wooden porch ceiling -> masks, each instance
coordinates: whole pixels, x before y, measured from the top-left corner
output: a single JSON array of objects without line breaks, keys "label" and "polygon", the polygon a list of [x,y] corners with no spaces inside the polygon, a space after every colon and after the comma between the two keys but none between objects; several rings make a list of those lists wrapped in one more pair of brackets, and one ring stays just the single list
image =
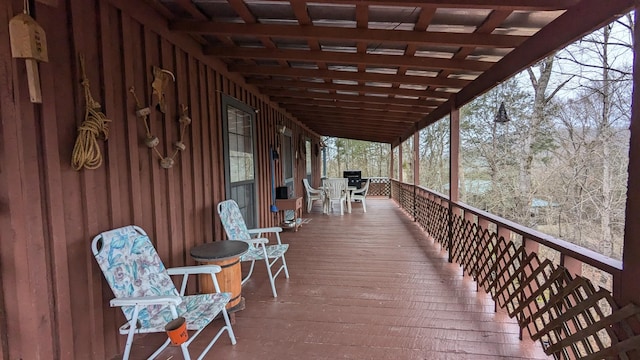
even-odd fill
[{"label": "wooden porch ceiling", "polygon": [[191,35],[202,44],[204,53],[222,59],[231,72],[237,72],[317,134],[398,144],[420,129],[446,116],[452,107],[459,107],[540,59],[630,10],[633,0],[433,0],[429,1],[389,0],[272,0],[150,0],[154,7],[168,19],[170,30]]}]

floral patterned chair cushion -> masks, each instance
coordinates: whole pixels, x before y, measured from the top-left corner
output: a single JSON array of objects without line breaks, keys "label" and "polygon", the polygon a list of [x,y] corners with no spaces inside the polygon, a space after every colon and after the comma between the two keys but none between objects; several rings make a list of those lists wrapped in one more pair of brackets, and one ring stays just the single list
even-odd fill
[{"label": "floral patterned chair cushion", "polygon": [[[275,288],[275,278],[284,270],[286,278],[290,278],[285,258],[285,254],[289,247],[289,244],[282,244],[279,233],[282,232],[282,228],[277,227],[248,230],[238,204],[233,200],[227,200],[219,203],[217,209],[221,221],[229,240],[238,241],[246,241],[250,245],[248,251],[240,257],[241,261],[251,261],[251,267],[248,273],[242,281],[242,284],[249,280],[253,271],[256,260],[264,260],[266,264],[273,296],[277,298],[277,292]],[[268,239],[259,237],[264,233],[273,233],[278,243],[271,245],[267,245]],[[280,259],[281,265],[274,274],[272,267]],[[254,238],[252,234],[258,236]]]},{"label": "floral patterned chair cushion", "polygon": [[[104,275],[116,298],[156,296],[180,296],[148,236],[139,233],[132,225],[102,233],[102,246],[99,252],[95,257]],[[217,293],[181,297],[183,301],[177,307],[178,315],[186,318],[188,330],[197,330],[207,325],[217,315],[230,299],[230,293]],[[138,321],[139,327],[138,332],[159,332],[164,331],[164,326],[173,319],[169,305],[152,305],[139,310]],[[133,317],[134,306],[125,306],[121,308],[128,320]]]}]

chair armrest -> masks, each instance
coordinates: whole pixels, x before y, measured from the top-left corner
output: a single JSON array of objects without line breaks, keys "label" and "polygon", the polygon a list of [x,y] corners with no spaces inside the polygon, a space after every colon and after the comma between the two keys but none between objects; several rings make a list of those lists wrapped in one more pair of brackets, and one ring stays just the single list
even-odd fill
[{"label": "chair armrest", "polygon": [[247,231],[251,234],[270,233],[282,232],[284,230],[280,227],[270,227],[268,228],[262,228],[250,229]]},{"label": "chair armrest", "polygon": [[183,275],[200,274],[217,273],[221,271],[221,267],[217,265],[199,265],[195,266],[186,266],[182,267],[168,268],[167,271],[169,275]]},{"label": "chair armrest", "polygon": [[177,305],[182,302],[182,298],[179,296],[147,296],[143,297],[137,297],[115,298],[110,301],[110,305],[113,307],[129,306],[144,305]]}]

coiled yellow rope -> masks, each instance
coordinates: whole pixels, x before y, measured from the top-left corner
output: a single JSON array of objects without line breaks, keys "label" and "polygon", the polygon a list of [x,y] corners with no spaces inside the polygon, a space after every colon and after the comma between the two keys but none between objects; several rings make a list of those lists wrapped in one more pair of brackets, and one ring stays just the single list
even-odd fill
[{"label": "coiled yellow rope", "polygon": [[101,107],[100,103],[94,100],[90,91],[90,85],[85,72],[84,58],[81,54],[80,59],[82,74],[82,81],[81,83],[84,88],[86,105],[85,115],[85,119],[78,129],[78,133],[72,155],[72,166],[74,170],[78,171],[83,168],[92,169],[98,168],[102,163],[102,157],[100,147],[97,140],[101,137],[107,141],[109,130],[108,123],[110,120],[106,119],[106,115],[100,111]]}]

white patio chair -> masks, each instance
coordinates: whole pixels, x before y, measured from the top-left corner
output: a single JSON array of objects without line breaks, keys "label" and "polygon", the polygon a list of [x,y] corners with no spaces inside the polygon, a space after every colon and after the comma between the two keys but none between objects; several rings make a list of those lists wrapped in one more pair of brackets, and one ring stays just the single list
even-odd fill
[{"label": "white patio chair", "polygon": [[[283,229],[279,227],[248,229],[239,208],[237,203],[233,200],[227,200],[218,203],[217,210],[226,233],[229,240],[238,240],[247,242],[250,246],[248,252],[241,256],[240,261],[251,261],[251,266],[247,275],[242,281],[243,286],[248,281],[252,274],[256,260],[264,260],[266,264],[268,276],[270,281],[273,297],[277,297],[275,282],[276,277],[284,270],[285,277],[289,279],[289,274],[284,254],[288,251],[289,244],[282,244],[279,234]],[[263,233],[274,233],[278,244],[268,245],[269,239],[261,237]],[[272,268],[279,259],[282,263],[274,275],[272,272]]]},{"label": "white patio chair", "polygon": [[[98,234],[92,241],[91,249],[115,297],[110,302],[111,307],[120,307],[128,321],[119,329],[120,333],[127,336],[123,359],[128,359],[133,341],[134,334],[165,332],[165,325],[172,320],[181,317],[185,318],[188,331],[194,331],[186,342],[180,345],[184,359],[190,360],[188,347],[191,343],[213,319],[222,313],[225,322],[197,359],[202,359],[226,329],[232,344],[236,344],[236,339],[225,307],[231,297],[230,293],[221,293],[215,273],[220,272],[221,268],[216,265],[189,266],[169,269],[165,268],[148,236],[139,226],[127,226]],[[188,296],[184,296],[188,277],[192,274],[210,274],[217,293]],[[169,275],[182,275],[182,280],[180,293],[175,287]],[[169,338],[147,359],[154,359],[170,344]]]},{"label": "white patio chair", "polygon": [[367,179],[366,184],[362,187],[359,189],[352,191],[351,196],[351,201],[355,201],[357,200],[361,202],[362,204],[363,210],[366,214],[366,197],[368,190],[370,182],[370,179]]},{"label": "white patio chair", "polygon": [[307,179],[305,178],[302,180],[305,188],[306,196],[307,214],[311,211],[314,199],[315,200],[320,200],[322,204],[324,200],[324,191],[319,189],[315,189],[311,187]]},{"label": "white patio chair", "polygon": [[323,188],[325,193],[324,206],[324,212],[328,213],[333,210],[333,206],[334,202],[338,202],[340,206],[340,215],[344,215],[344,207],[347,202],[347,196],[348,178],[330,178],[328,179],[324,179],[323,184]]}]

